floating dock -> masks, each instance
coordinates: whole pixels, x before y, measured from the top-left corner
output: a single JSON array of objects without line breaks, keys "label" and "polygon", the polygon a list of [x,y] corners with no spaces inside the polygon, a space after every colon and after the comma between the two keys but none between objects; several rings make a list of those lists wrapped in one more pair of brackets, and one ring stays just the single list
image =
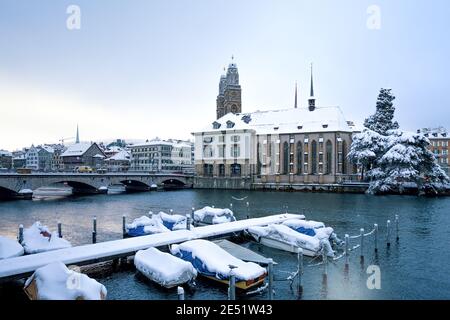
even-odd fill
[{"label": "floating dock", "polygon": [[236,232],[240,232],[252,226],[263,226],[275,223],[281,223],[286,220],[303,217],[299,215],[286,213],[225,223],[195,228],[191,230],[181,230],[138,237],[111,241],[74,247],[13,258],[0,260],[0,282],[29,276],[37,269],[50,263],[59,261],[67,265],[85,265],[134,255],[137,251],[151,247],[159,247],[184,242],[189,240],[222,236]]}]

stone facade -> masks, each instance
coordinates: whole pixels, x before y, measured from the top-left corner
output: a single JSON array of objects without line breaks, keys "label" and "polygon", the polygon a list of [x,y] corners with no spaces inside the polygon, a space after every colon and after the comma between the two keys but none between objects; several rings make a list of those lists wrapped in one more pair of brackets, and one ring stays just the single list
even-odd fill
[{"label": "stone facade", "polygon": [[219,93],[217,97],[216,103],[216,107],[217,119],[218,119],[229,113],[240,113],[242,109],[241,92],[241,87],[239,84],[239,76],[238,69],[236,63],[233,62],[229,64],[226,75],[222,75],[220,79],[219,86]]}]

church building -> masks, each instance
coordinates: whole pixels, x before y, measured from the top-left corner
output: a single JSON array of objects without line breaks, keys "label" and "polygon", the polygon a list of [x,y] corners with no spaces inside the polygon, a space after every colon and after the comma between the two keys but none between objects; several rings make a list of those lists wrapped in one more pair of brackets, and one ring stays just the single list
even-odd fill
[{"label": "church building", "polygon": [[314,91],[312,68],[309,96],[304,105],[298,104],[296,87],[293,107],[264,111],[242,112],[241,93],[237,65],[233,60],[228,67],[227,74],[221,76],[219,84],[219,94],[217,98],[217,119],[193,134],[195,138],[195,163],[197,176],[196,186],[202,188],[226,188],[237,189],[301,187],[307,185],[329,185],[356,179],[355,169],[347,159],[353,133],[358,132],[352,121],[347,121],[339,106],[322,106],[317,103]]}]

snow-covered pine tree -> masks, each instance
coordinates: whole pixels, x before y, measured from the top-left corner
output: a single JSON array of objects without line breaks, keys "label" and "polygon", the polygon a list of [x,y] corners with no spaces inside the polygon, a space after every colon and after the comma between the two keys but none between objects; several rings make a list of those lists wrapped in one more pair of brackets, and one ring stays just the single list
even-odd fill
[{"label": "snow-covered pine tree", "polygon": [[352,139],[352,143],[348,157],[351,162],[355,164],[360,168],[361,172],[361,177],[364,181],[364,174],[366,171],[371,169],[372,165],[378,157],[379,158],[383,153],[384,151],[386,137],[381,135],[376,132],[369,129],[364,129],[363,132],[354,135]]},{"label": "snow-covered pine tree", "polygon": [[412,133],[399,130],[394,130],[386,132],[390,135],[385,138],[385,153],[375,161],[374,167],[368,172],[368,176],[372,179],[368,192],[373,193],[402,192],[407,183],[413,183],[418,187],[419,191],[432,190],[437,193],[445,187],[445,184],[450,182],[449,178],[436,162],[433,153],[426,148],[430,142],[426,137],[421,134]]},{"label": "snow-covered pine tree", "polygon": [[398,123],[394,120],[393,122],[395,109],[393,102],[395,100],[395,96],[391,93],[391,89],[386,89],[382,88],[378,96],[376,106],[376,112],[364,121],[364,126],[369,129],[385,136],[389,130],[398,129],[399,127]]}]

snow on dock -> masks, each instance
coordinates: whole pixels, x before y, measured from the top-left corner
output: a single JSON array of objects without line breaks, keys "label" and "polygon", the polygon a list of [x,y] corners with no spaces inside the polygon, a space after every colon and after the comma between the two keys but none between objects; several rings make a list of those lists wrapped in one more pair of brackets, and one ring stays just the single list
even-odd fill
[{"label": "snow on dock", "polygon": [[10,278],[19,278],[29,275],[37,269],[48,264],[59,261],[67,265],[74,264],[86,264],[132,255],[137,251],[151,247],[158,247],[196,239],[206,238],[228,234],[241,231],[253,226],[262,226],[277,223],[281,223],[289,219],[300,218],[300,215],[292,214],[279,214],[259,218],[255,218],[195,228],[191,230],[181,230],[138,237],[111,241],[68,248],[29,255],[7,259],[0,260],[0,280],[4,280]]},{"label": "snow on dock", "polygon": [[[235,257],[241,260],[248,262],[252,262],[263,265],[268,265],[270,259],[267,258],[251,250],[239,245],[225,239],[222,239],[213,241],[215,243],[220,247]],[[278,263],[273,262],[274,265]]]}]

